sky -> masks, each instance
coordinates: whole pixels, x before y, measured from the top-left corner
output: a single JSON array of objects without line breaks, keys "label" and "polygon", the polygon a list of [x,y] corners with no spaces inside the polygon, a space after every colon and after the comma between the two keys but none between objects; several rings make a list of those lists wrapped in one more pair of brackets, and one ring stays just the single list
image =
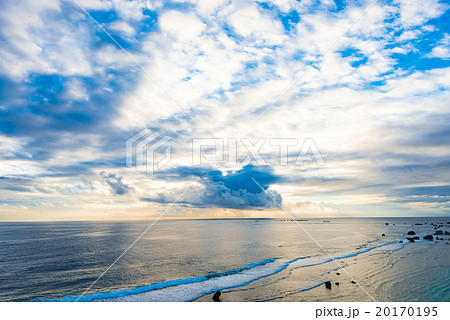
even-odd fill
[{"label": "sky", "polygon": [[[248,0],[146,1],[104,0],[6,0],[0,2],[0,221],[47,220],[143,219],[161,216],[179,218],[287,217],[279,206],[295,217],[450,216],[450,1],[426,0],[332,1]],[[154,155],[161,159],[170,145],[170,162],[150,174],[126,164],[126,141],[145,128],[171,140]],[[236,161],[213,159],[214,148],[203,149],[201,166],[193,164],[193,139],[221,140],[226,151],[236,142]],[[288,147],[288,163],[280,162],[281,148],[273,143],[275,139],[299,143]],[[263,165],[248,149],[253,146],[265,158]],[[301,148],[305,141],[313,141],[316,148]],[[298,153],[302,158],[301,165],[294,162]]]}]

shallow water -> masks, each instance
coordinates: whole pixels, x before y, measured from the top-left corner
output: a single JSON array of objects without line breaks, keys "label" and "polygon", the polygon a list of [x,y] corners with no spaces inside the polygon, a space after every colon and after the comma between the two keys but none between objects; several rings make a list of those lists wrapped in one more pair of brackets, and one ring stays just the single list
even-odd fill
[{"label": "shallow water", "polygon": [[[433,233],[430,223],[442,222],[446,225],[441,230],[450,230],[449,218],[383,218],[365,219],[329,219],[329,223],[318,219],[298,222],[318,243],[314,241],[293,221],[267,220],[171,220],[159,221],[79,300],[88,301],[100,299],[126,301],[208,301],[210,292],[224,290],[223,299],[233,301],[366,301],[371,299],[356,285],[351,283],[346,271],[377,300],[386,301],[450,301],[449,283],[450,247],[443,242],[423,241],[411,244],[398,244],[399,239],[405,239],[407,231],[414,230],[419,234]],[[73,301],[147,228],[151,221],[71,222],[0,223],[0,301],[29,301],[47,299]],[[325,290],[322,283],[329,280],[333,282],[333,290]],[[334,285],[334,281],[341,281],[339,286]],[[345,271],[338,269],[337,261]],[[424,225],[412,225],[419,222]]]}]

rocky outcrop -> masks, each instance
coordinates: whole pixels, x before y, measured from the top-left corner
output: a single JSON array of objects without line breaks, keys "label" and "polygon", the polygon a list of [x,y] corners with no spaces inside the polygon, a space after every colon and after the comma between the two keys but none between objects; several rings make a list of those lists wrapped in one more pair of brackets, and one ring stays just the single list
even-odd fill
[{"label": "rocky outcrop", "polygon": [[427,235],[422,238],[425,240],[433,240],[433,235]]},{"label": "rocky outcrop", "polygon": [[220,299],[221,291],[219,290],[215,292],[212,298],[214,302],[218,302],[222,301]]},{"label": "rocky outcrop", "polygon": [[326,288],[329,289],[331,289],[331,285],[332,286],[330,281],[327,281],[324,283]]}]

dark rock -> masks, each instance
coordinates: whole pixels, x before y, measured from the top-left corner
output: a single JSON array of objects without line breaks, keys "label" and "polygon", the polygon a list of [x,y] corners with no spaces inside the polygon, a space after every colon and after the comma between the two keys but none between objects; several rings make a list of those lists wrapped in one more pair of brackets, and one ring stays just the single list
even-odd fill
[{"label": "dark rock", "polygon": [[221,291],[219,290],[215,292],[212,298],[214,300],[212,301],[218,302],[222,301],[220,299]]},{"label": "dark rock", "polygon": [[415,235],[417,234],[413,231],[410,231],[406,234],[411,235]]},{"label": "dark rock", "polygon": [[413,238],[407,238],[410,242],[414,243],[415,241],[415,239]]},{"label": "dark rock", "polygon": [[356,282],[352,280],[351,283],[356,284]]},{"label": "dark rock", "polygon": [[337,271],[336,275],[340,275],[339,271],[338,273]]},{"label": "dark rock", "polygon": [[418,240],[421,239],[417,236],[414,236],[413,238],[414,240]]},{"label": "dark rock", "polygon": [[424,225],[420,223],[419,223],[414,224],[417,225]]},{"label": "dark rock", "polygon": [[432,235],[427,235],[422,238],[425,240],[433,240],[434,239]]},{"label": "dark rock", "polygon": [[335,282],[335,285],[339,286],[339,282]]},{"label": "dark rock", "polygon": [[435,232],[435,235],[443,235],[443,231],[441,230],[439,230]]},{"label": "dark rock", "polygon": [[383,236],[385,236],[384,232],[382,235]]},{"label": "dark rock", "polygon": [[401,241],[400,239],[399,243],[403,243],[402,239]]},{"label": "dark rock", "polygon": [[326,281],[325,283],[325,287],[328,289],[331,289],[331,282],[330,281]]},{"label": "dark rock", "polygon": [[449,231],[445,231],[444,235],[445,234],[446,235],[450,235],[450,232]]}]

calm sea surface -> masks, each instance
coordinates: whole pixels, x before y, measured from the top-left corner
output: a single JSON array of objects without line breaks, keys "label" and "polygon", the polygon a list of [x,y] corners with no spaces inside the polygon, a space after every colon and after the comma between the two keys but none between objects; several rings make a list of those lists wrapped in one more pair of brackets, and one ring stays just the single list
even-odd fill
[{"label": "calm sea surface", "polygon": [[[415,243],[399,243],[411,229],[421,236],[435,233],[432,223],[444,225],[438,230],[450,231],[450,218],[363,218],[298,221],[301,225],[318,243],[314,242],[295,222],[278,220],[172,220],[158,221],[79,301],[105,300],[110,301],[209,301],[211,293],[221,289],[224,301],[369,301],[373,298],[380,301],[450,301],[450,245],[446,245],[449,235],[439,242],[422,240]],[[0,223],[0,301],[75,300],[93,283],[152,222],[148,221],[108,222],[60,222]],[[351,283],[352,278],[364,287],[371,297],[367,295],[357,286]],[[333,290],[326,290],[323,285],[324,281],[333,281]],[[351,276],[339,270],[338,262]]]}]

